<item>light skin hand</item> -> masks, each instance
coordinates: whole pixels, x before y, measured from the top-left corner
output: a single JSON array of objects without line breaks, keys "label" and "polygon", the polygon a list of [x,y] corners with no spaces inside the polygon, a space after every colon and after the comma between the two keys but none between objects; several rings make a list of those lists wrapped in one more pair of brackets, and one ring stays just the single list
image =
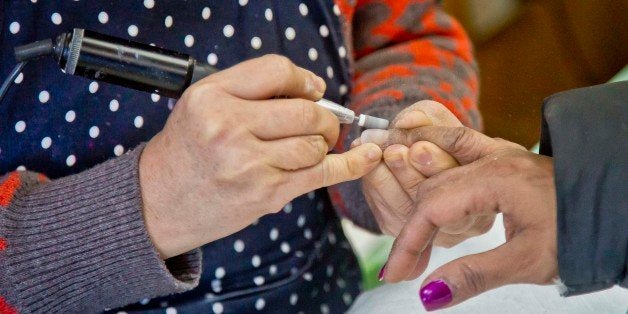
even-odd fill
[{"label": "light skin hand", "polygon": [[175,107],[164,128],[146,146],[140,159],[140,184],[143,202],[143,211],[148,233],[159,254],[164,259],[184,253],[202,245],[237,232],[263,215],[276,212],[292,199],[315,189],[358,178],[372,170],[381,159],[382,150],[374,144],[358,147],[342,154],[327,154],[329,147],[333,147],[339,134],[339,124],[335,115],[313,103],[323,95],[325,88],[324,81],[307,70],[297,67],[284,57],[270,55],[247,61],[203,79],[187,89]]},{"label": "light skin hand", "polygon": [[395,241],[386,266],[386,280],[390,282],[413,279],[419,276],[424,270],[417,272],[416,268],[425,263],[424,257],[438,229],[469,218],[503,213],[507,242],[491,251],[462,257],[442,266],[427,277],[420,292],[422,302],[427,310],[433,310],[454,305],[486,291],[503,285],[517,283],[549,284],[557,275],[556,230],[556,201],[552,159],[530,153],[518,145],[499,139],[493,139],[467,128],[432,127],[416,128],[406,139],[431,141],[461,161],[462,166],[426,180],[419,189],[420,200],[416,205],[415,211]]}]

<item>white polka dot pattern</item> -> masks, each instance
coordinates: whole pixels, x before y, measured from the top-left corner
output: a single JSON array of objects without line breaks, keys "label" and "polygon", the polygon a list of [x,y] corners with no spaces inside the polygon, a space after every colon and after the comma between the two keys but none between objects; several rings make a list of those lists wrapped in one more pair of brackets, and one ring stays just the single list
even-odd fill
[{"label": "white polka dot pattern", "polygon": [[[269,53],[282,54],[325,79],[328,87],[326,96],[340,102],[338,96],[348,93],[347,74],[341,65],[346,67],[348,51],[343,45],[337,22],[321,16],[321,3],[308,0],[289,2],[259,2],[244,0],[233,1],[228,10],[218,2],[191,2],[174,10],[166,0],[136,0],[133,5],[137,10],[130,14],[119,7],[97,4],[84,16],[71,14],[52,1],[40,24],[55,31],[78,23],[86,27],[160,47],[184,52],[221,69],[228,67],[242,60]],[[229,252],[219,252],[217,259],[230,258],[228,262],[220,263],[204,258],[205,290],[201,295],[205,304],[203,312],[215,313],[238,312],[229,301],[214,299],[233,290],[234,282],[245,283],[253,288],[270,285],[290,274],[314,289],[307,292],[290,292],[277,301],[262,295],[252,296],[248,308],[266,312],[281,306],[295,306],[291,312],[297,313],[306,308],[323,312],[336,311],[332,303],[318,303],[324,293],[337,293],[336,304],[351,304],[353,295],[336,289],[336,285],[349,285],[333,277],[344,269],[325,264],[305,272],[299,265],[313,256],[311,249],[321,247],[321,237],[340,248],[343,239],[332,234],[325,234],[321,228],[322,214],[323,204],[321,194],[311,192],[285,205],[277,215],[269,215],[254,221],[248,229],[256,230],[258,237],[253,237],[244,229],[242,237],[236,235],[218,240]],[[40,84],[41,79],[27,68],[15,79],[14,90],[24,92],[37,107],[52,110],[48,118],[61,129],[38,132],[39,126],[28,116],[12,118],[6,128],[13,137],[35,137],[32,146],[47,158],[54,157],[62,168],[74,173],[82,171],[95,155],[111,157],[124,155],[141,141],[146,141],[163,127],[163,121],[155,121],[155,112],[172,110],[177,100],[154,94],[139,93],[101,82],[84,80],[74,84],[81,95],[77,101],[66,96],[68,80],[63,76],[53,83]],[[4,37],[28,43],[32,24],[23,20],[18,15],[8,15]],[[183,311],[178,302],[146,299],[138,300],[138,305],[161,308],[162,313],[172,314]],[[325,14],[339,15],[339,8],[329,2]],[[26,170],[34,165],[16,163],[11,167]],[[37,89],[23,90],[34,83],[39,83]],[[6,147],[0,147],[0,155],[5,153]],[[97,107],[101,112],[94,116]]]}]

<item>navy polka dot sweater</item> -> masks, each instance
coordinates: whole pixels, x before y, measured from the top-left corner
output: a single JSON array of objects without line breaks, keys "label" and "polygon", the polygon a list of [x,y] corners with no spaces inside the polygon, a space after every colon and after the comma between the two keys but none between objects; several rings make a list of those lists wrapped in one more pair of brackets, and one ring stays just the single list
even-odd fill
[{"label": "navy polka dot sweater", "polygon": [[[242,231],[204,246],[200,249],[163,262],[158,259],[145,233],[138,200],[137,160],[142,148],[141,143],[147,141],[162,128],[176,100],[62,74],[52,59],[42,59],[26,65],[0,107],[0,174],[11,173],[1,180],[0,208],[8,208],[0,217],[0,264],[7,263],[0,271],[0,278],[11,278],[12,285],[0,285],[0,307],[38,312],[54,310],[99,310],[179,313],[188,312],[344,312],[359,292],[360,273],[353,253],[340,228],[333,204],[348,216],[374,230],[376,226],[355,186],[338,187],[330,193],[325,189],[314,191],[293,200],[280,213],[263,217]],[[194,1],[182,2],[153,0],[135,1],[31,1],[2,2],[0,73],[8,73],[14,64],[11,47],[46,38],[51,38],[74,27],[84,28],[184,52],[219,68],[225,68],[247,59],[270,53],[282,54],[325,79],[328,87],[325,97],[339,103],[348,103],[353,72],[351,45],[345,42],[352,13],[340,11],[350,2],[317,0],[303,1]],[[404,100],[374,101],[355,110],[391,117],[409,103],[428,97],[423,93]],[[459,63],[465,65],[461,77],[473,75],[472,61],[461,57]],[[345,130],[339,149],[355,135],[357,130]],[[53,235],[64,238],[53,246],[49,238]],[[36,275],[47,279],[44,284],[37,284]],[[420,18],[431,4],[415,14]],[[39,214],[42,220],[30,219]],[[15,264],[27,260],[32,264]],[[36,173],[45,174],[52,182]]]}]

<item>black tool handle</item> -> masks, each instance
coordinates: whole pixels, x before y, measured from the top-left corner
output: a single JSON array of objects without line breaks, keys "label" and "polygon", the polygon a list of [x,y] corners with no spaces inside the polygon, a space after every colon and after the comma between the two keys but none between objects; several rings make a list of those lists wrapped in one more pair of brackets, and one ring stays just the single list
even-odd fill
[{"label": "black tool handle", "polygon": [[54,50],[60,67],[68,74],[72,74],[148,92],[155,93],[172,98],[178,98],[188,86],[203,77],[216,72],[216,69],[208,65],[198,63],[189,55],[137,42],[114,37],[83,29],[74,29],[72,33],[68,33],[58,36]]}]

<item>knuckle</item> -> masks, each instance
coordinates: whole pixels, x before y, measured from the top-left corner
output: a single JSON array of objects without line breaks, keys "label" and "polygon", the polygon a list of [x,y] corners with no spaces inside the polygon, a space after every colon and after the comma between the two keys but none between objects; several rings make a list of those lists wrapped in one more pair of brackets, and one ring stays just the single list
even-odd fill
[{"label": "knuckle", "polygon": [[294,151],[293,158],[298,161],[299,168],[311,166],[316,164],[323,160],[326,154],[327,146],[323,138],[319,134],[314,136],[308,136],[308,137],[299,139],[297,147]]},{"label": "knuckle", "polygon": [[341,179],[352,179],[357,177],[356,172],[356,166],[351,163],[347,158],[336,158],[331,160],[331,162],[327,164],[326,170],[324,174],[324,184],[328,185]]},{"label": "knuckle", "polygon": [[396,248],[397,251],[403,253],[403,254],[412,256],[418,258],[421,254],[422,253],[421,250],[411,246],[403,245],[398,245]]},{"label": "knuckle", "polygon": [[276,71],[284,77],[289,77],[293,73],[294,69],[294,64],[286,57],[281,55],[273,54],[269,54],[264,57],[268,60],[264,60],[266,64],[267,64]]},{"label": "knuckle", "polygon": [[405,222],[413,212],[414,210],[414,202],[410,199],[408,199],[402,203],[397,209],[396,207],[396,212],[400,219]]},{"label": "knuckle", "polygon": [[476,295],[486,290],[487,286],[486,279],[483,273],[479,271],[475,268],[467,263],[462,263],[460,266],[460,271],[462,275],[467,292],[471,295]]},{"label": "knuckle", "polygon": [[328,148],[327,144],[322,136],[318,135],[313,136],[309,138],[308,142],[310,150],[309,156],[312,156],[314,163],[317,163],[323,160],[327,154]]},{"label": "knuckle", "polygon": [[465,147],[474,146],[475,138],[473,134],[471,129],[464,127],[457,127],[455,128],[449,128],[445,135],[445,141],[446,151],[459,152],[465,148]]}]

